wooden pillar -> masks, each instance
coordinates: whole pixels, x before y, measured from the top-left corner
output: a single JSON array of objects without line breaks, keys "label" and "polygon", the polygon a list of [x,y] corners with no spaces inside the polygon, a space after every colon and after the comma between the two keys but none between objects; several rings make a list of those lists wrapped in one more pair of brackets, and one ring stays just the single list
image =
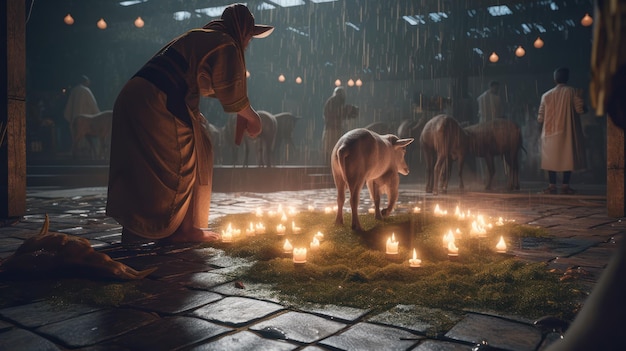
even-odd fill
[{"label": "wooden pillar", "polygon": [[0,147],[0,218],[8,219],[23,216],[26,210],[26,132],[25,99],[26,95],[25,50],[25,2],[21,0],[5,0],[0,2],[0,38],[4,45],[0,44],[0,57],[6,58],[0,66],[0,91],[0,116],[2,143]]},{"label": "wooden pillar", "polygon": [[625,198],[624,193],[626,180],[624,171],[625,165],[625,155],[624,130],[618,127],[613,123],[612,119],[607,117],[607,182],[607,214],[611,217],[623,217],[625,214]]}]

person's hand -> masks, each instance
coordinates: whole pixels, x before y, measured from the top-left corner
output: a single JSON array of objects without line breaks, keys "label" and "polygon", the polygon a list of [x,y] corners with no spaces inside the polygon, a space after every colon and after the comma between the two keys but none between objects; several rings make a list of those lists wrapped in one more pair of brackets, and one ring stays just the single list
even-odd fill
[{"label": "person's hand", "polygon": [[246,122],[246,130],[250,136],[254,138],[260,134],[262,130],[261,120],[258,114],[255,111],[256,117],[257,118],[247,119]]},{"label": "person's hand", "polygon": [[240,145],[245,131],[253,138],[259,135],[262,129],[260,117],[256,111],[250,107],[248,107],[237,114],[237,120],[235,136],[235,141],[236,145]]}]

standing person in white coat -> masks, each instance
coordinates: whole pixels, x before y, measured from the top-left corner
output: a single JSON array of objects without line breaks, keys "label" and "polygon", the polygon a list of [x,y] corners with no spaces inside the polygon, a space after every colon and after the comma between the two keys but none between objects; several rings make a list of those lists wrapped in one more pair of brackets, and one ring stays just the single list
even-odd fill
[{"label": "standing person in white coat", "polygon": [[566,84],[569,79],[569,69],[564,67],[554,70],[554,80],[556,86],[543,94],[538,113],[538,122],[543,124],[541,136],[541,168],[548,171],[549,185],[543,192],[547,194],[557,194],[557,172],[563,172],[561,194],[574,194],[575,190],[569,187],[572,171],[584,169],[586,165],[582,127],[579,115],[585,112],[581,89],[576,89]]},{"label": "standing person in white coat", "polygon": [[71,90],[65,107],[64,114],[65,119],[69,122],[71,127],[73,121],[76,116],[85,114],[90,115],[96,114],[100,112],[96,99],[89,87],[91,83],[90,79],[86,75],[81,75],[77,84]]}]

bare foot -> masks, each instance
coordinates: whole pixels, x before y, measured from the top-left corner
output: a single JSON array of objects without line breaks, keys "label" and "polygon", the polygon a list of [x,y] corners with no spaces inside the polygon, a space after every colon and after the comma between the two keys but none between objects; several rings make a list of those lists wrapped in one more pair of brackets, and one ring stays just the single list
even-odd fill
[{"label": "bare foot", "polygon": [[209,242],[216,241],[221,239],[221,235],[217,233],[204,229],[205,230],[193,227],[192,229],[183,230],[180,228],[176,231],[169,237],[163,240],[165,241],[175,243],[186,243]]}]

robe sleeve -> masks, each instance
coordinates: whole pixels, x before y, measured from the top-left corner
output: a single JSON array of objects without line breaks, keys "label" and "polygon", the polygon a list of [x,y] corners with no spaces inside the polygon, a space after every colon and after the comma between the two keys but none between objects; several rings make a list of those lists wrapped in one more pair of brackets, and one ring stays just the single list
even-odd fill
[{"label": "robe sleeve", "polygon": [[200,66],[198,79],[200,91],[213,91],[211,95],[217,98],[220,102],[225,112],[230,113],[235,113],[240,111],[250,105],[247,93],[245,66],[243,59],[243,55],[235,44],[223,44],[215,50],[211,51],[204,60]]}]

